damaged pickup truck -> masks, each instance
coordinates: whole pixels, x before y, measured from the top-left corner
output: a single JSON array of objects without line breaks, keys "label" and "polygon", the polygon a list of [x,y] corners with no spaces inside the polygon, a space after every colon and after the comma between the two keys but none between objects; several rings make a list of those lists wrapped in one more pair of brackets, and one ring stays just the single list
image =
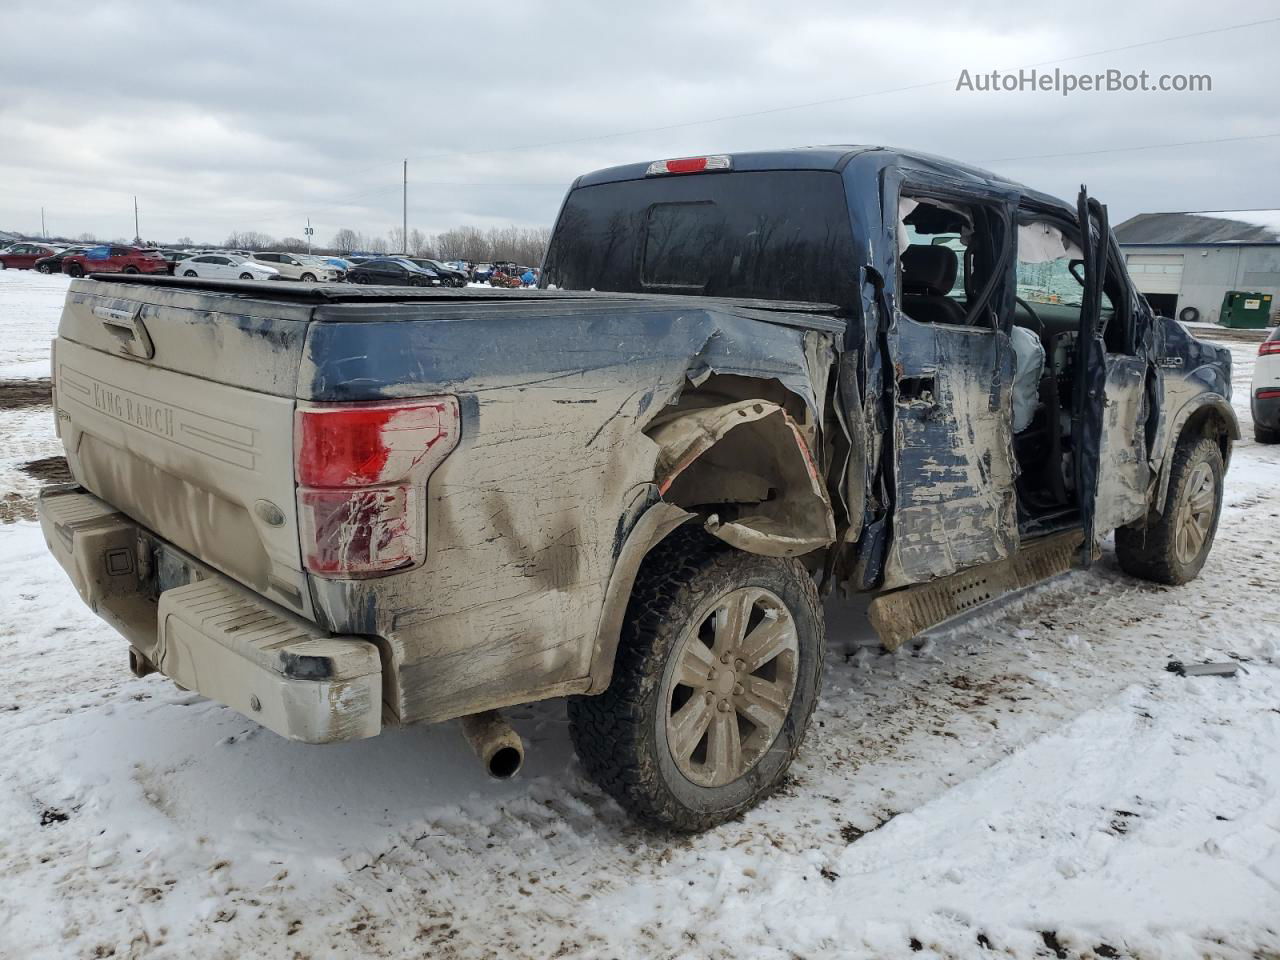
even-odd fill
[{"label": "damaged pickup truck", "polygon": [[53,354],[57,425],[76,484],[46,491],[39,506],[46,540],[87,603],[127,639],[134,673],[159,672],[295,740],[320,743],[372,737],[389,725],[458,719],[494,775],[513,774],[523,757],[520,740],[495,710],[565,695],[573,740],[587,774],[640,819],[696,831],[737,815],[776,788],[801,744],[820,689],[825,646],[821,594],[832,589],[875,592],[870,616],[888,647],[1000,594],[1092,560],[1111,530],[1120,566],[1136,576],[1175,585],[1197,576],[1213,542],[1236,421],[1230,406],[1230,355],[1153,313],[1129,280],[1103,206],[1082,193],[1074,206],[968,166],[884,148],[836,147],[647,162],[581,176],[566,194],[537,291],[434,290],[133,277],[73,281]]}]

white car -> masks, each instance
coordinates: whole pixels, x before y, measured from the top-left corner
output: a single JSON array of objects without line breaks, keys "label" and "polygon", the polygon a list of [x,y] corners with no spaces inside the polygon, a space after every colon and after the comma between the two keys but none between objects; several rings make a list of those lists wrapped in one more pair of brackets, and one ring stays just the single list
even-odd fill
[{"label": "white car", "polygon": [[335,282],[341,278],[341,273],[338,269],[319,260],[305,255],[275,252],[254,253],[254,261],[269,266],[278,270],[282,278],[311,282],[318,281]]},{"label": "white car", "polygon": [[1250,392],[1255,438],[1258,443],[1280,443],[1280,325],[1273,329],[1269,338],[1260,345],[1254,369]]},{"label": "white car", "polygon": [[265,280],[278,278],[279,273],[276,269],[241,256],[230,254],[202,254],[178,262],[173,270],[175,276],[221,279]]}]

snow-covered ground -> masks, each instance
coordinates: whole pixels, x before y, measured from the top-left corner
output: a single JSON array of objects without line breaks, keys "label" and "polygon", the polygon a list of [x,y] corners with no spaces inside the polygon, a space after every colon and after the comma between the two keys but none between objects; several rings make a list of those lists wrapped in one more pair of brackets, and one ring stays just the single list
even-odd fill
[{"label": "snow-covered ground", "polygon": [[[641,831],[583,777],[570,749],[559,701],[510,712],[528,745],[528,767],[516,782],[488,782],[452,725],[393,730],[372,741],[323,748],[292,744],[158,677],[135,680],[127,673],[124,642],[83,606],[29,521],[0,525],[0,871],[0,957],[762,958],[895,956],[1258,957],[1280,954],[1280,597],[1275,577],[1280,510],[1280,449],[1237,444],[1216,547],[1199,581],[1167,590],[1123,576],[1109,553],[1093,571],[1070,573],[894,656],[869,649],[862,604],[830,602],[828,675],[811,734],[785,790],[739,821],[690,839]],[[0,272],[0,365],[37,362],[55,324],[64,280]],[[13,436],[43,454],[52,444],[48,407],[30,406],[0,421],[1,456],[14,465]],[[1233,679],[1175,677],[1166,662],[1236,658],[1245,669]],[[1247,427],[1247,387],[1255,346],[1234,343],[1236,404]]]}]

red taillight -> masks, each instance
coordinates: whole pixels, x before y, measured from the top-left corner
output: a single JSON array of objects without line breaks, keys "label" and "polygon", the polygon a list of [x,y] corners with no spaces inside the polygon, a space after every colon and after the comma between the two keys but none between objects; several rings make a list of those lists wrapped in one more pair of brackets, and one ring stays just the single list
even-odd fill
[{"label": "red taillight", "polygon": [[652,162],[647,169],[646,176],[652,176],[670,174],[683,174],[701,172],[728,170],[732,167],[731,158],[727,155],[710,155],[706,156],[661,160]]},{"label": "red taillight", "polygon": [[1264,342],[1259,346],[1258,355],[1260,356],[1276,354],[1280,354],[1280,340],[1273,339]]},{"label": "red taillight", "polygon": [[1255,391],[1255,399],[1280,399],[1280,388],[1268,388]]},{"label": "red taillight", "polygon": [[355,576],[382,573],[414,565],[422,559],[425,546],[425,511],[422,501],[427,478],[457,445],[459,434],[459,408],[453,396],[363,404],[301,405],[295,416],[295,449],[299,513],[306,566],[314,573],[333,576]]}]

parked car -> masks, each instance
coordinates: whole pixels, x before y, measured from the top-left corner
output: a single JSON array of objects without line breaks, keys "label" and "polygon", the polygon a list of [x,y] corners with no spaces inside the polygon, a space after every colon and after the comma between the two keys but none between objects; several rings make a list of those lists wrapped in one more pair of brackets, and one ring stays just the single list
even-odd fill
[{"label": "parked car", "polygon": [[468,281],[466,273],[449,264],[433,259],[419,259],[415,258],[414,262],[433,270],[439,275],[442,285],[457,287],[465,287]]},{"label": "parked car", "polygon": [[161,248],[159,252],[165,260],[168,271],[172,276],[175,272],[175,269],[178,263],[197,255],[198,251],[167,248]]},{"label": "parked car", "polygon": [[133,246],[98,245],[64,257],[61,263],[62,271],[74,277],[81,277],[89,273],[113,273],[142,274],[169,273],[168,265],[160,251],[151,249],[145,250]]},{"label": "parked car", "polygon": [[345,275],[351,268],[354,264],[346,259],[339,257],[321,257],[320,259],[325,263],[339,270]]},{"label": "parked car", "polygon": [[316,259],[284,252],[260,252],[252,255],[253,260],[277,270],[281,278],[311,282],[321,281],[332,282],[341,279],[341,272],[336,268],[322,263]]},{"label": "parked car", "polygon": [[434,270],[422,266],[408,259],[399,257],[368,260],[357,264],[347,273],[346,278],[349,282],[361,284],[388,284],[418,286],[431,286],[439,283],[439,278]]},{"label": "parked car", "polygon": [[273,267],[248,258],[231,254],[203,254],[180,261],[175,268],[175,274],[190,278],[195,277],[214,279],[267,280],[279,279],[279,272]]},{"label": "parked car", "polygon": [[1280,443],[1280,325],[1273,329],[1269,338],[1260,345],[1251,384],[1251,411],[1254,424],[1254,434],[1257,442],[1269,444]]},{"label": "parked car", "polygon": [[[159,672],[289,738],[312,742],[357,741],[393,725],[456,719],[492,775],[511,775],[522,762],[522,742],[496,709],[567,695],[569,730],[585,772],[638,819],[695,831],[737,816],[781,784],[802,742],[821,688],[825,648],[821,593],[838,587],[874,593],[869,617],[888,648],[939,621],[1093,558],[1112,530],[1120,568],[1155,583],[1181,584],[1197,576],[1213,544],[1233,438],[1230,352],[1151,312],[1130,281],[1104,207],[1082,190],[1074,205],[969,166],[891,149],[842,146],[644,162],[578,177],[554,227],[537,299],[521,293],[329,290],[321,307],[308,290],[161,289],[151,277],[71,283],[56,342],[55,406],[73,486],[44,490],[39,507],[45,539],[87,603],[127,638],[133,673]],[[1018,302],[1018,280],[1042,266],[1074,294],[1051,303]]]},{"label": "parked car", "polygon": [[37,260],[49,257],[57,253],[59,248],[51,245],[24,241],[13,244],[0,251],[0,269],[32,269]]},{"label": "parked car", "polygon": [[75,245],[59,251],[51,255],[36,260],[33,265],[33,269],[44,274],[60,273],[62,261],[66,256],[82,252],[88,247],[84,245]]}]

